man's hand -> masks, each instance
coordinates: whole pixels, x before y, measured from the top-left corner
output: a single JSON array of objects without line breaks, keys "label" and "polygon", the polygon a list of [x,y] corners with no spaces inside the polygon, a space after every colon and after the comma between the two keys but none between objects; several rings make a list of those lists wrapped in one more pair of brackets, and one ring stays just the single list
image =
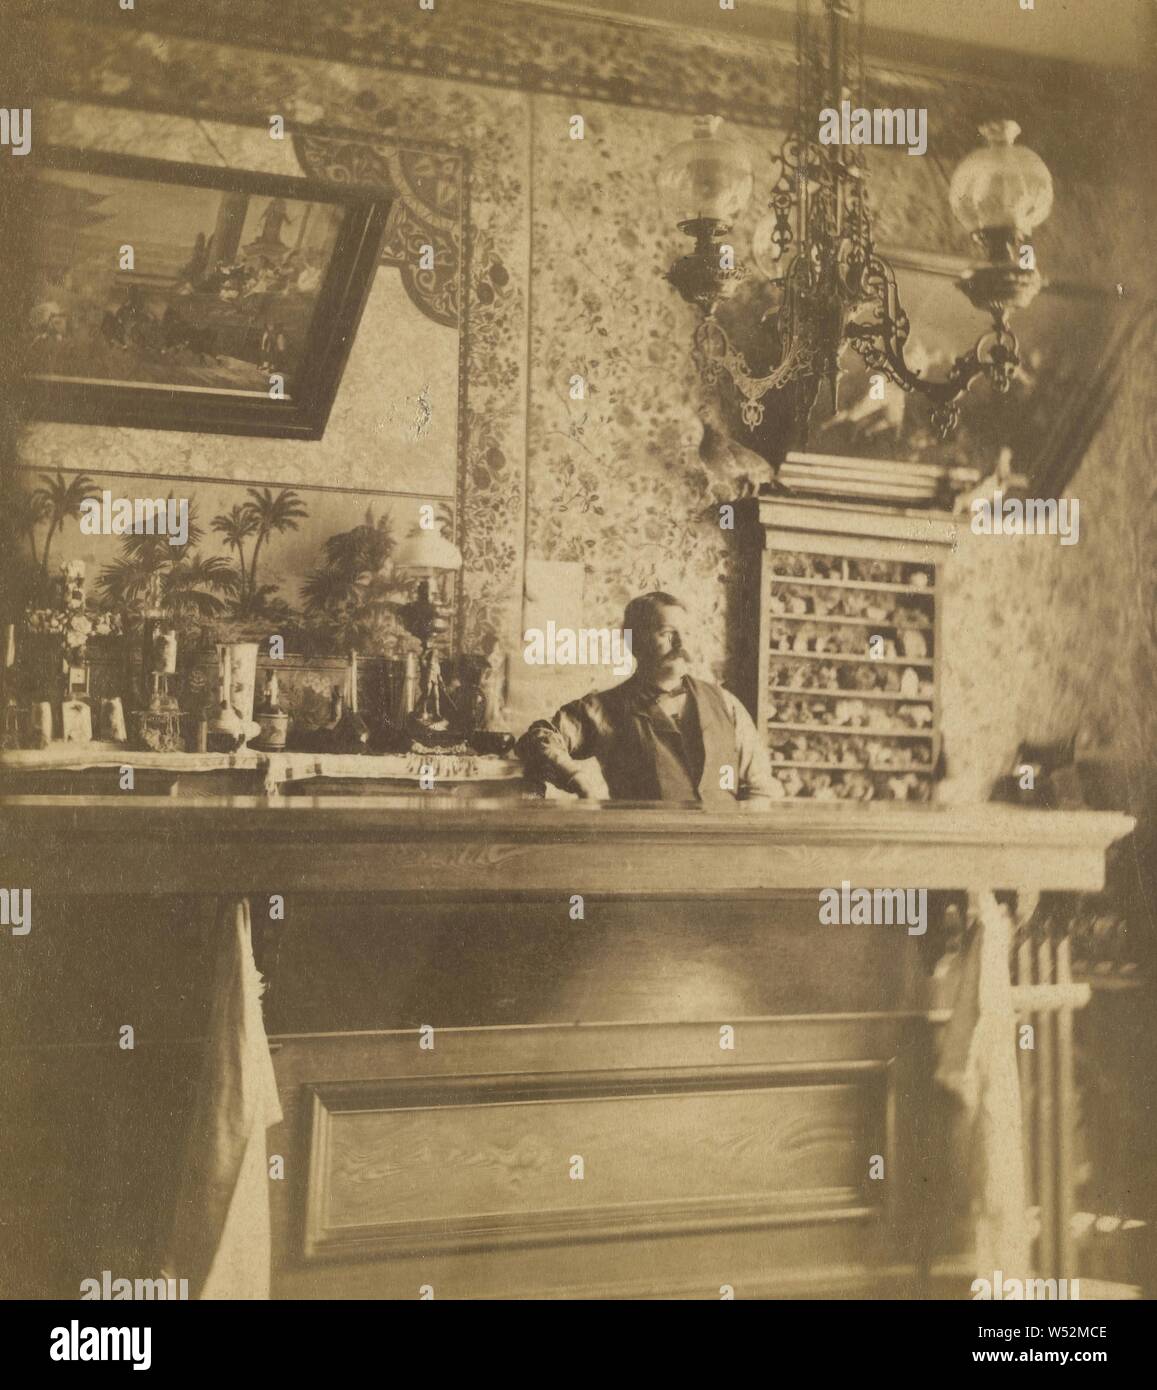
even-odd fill
[{"label": "man's hand", "polygon": [[592,766],[583,768],[575,774],[565,789],[574,792],[582,799],[601,800],[611,800],[611,794],[600,767],[592,760]]}]

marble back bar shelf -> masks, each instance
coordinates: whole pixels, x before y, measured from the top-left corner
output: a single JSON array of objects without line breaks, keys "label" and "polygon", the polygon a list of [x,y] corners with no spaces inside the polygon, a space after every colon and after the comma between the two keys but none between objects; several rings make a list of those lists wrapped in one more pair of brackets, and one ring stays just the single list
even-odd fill
[{"label": "marble back bar shelf", "polygon": [[[0,800],[0,876],[33,891],[33,931],[11,942],[0,1031],[17,1080],[15,1133],[32,1135],[14,1160],[12,1189],[35,1194],[35,1262],[11,1269],[28,1294],[50,1251],[51,1288],[63,1295],[94,1268],[146,1276],[170,1214],[208,994],[216,904],[246,894],[257,928],[269,894],[285,895],[285,920],[265,923],[258,964],[273,976],[266,1011],[285,1120],[268,1134],[288,1176],[271,1184],[275,1297],[412,1297],[427,1283],[442,1297],[711,1297],[730,1284],[738,1296],[966,1294],[968,1193],[948,1158],[933,1078],[938,1023],[928,987],[947,904],[967,905],[989,891],[1093,893],[1104,884],[1106,850],[1134,826],[1124,815],[980,806],[791,803],[723,816],[690,808],[453,800],[433,793],[394,798],[149,798],[126,792],[109,798],[11,797]],[[820,925],[816,892],[848,881],[858,887],[928,888],[930,925],[924,939],[897,927]],[[119,1024],[138,1023],[131,1061],[115,1045]],[[69,1145],[70,1134],[101,1132],[100,1145]]]}]

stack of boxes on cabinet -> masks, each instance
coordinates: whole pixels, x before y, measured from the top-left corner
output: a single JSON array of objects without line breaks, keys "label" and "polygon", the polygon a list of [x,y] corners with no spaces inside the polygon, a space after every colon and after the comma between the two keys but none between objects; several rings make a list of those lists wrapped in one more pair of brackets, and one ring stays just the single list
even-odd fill
[{"label": "stack of boxes on cabinet", "polygon": [[943,515],[775,497],[751,499],[743,505],[754,523],[745,530],[759,545],[759,564],[751,564],[745,608],[745,696],[766,738],[773,772],[785,796],[837,800],[930,800],[940,758],[938,687],[938,608],[940,563],[952,539],[952,521]]}]

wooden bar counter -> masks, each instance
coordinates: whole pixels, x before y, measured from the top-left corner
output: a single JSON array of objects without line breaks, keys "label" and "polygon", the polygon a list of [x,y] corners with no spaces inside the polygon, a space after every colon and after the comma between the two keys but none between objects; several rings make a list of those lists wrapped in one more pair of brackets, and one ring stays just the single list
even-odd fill
[{"label": "wooden bar counter", "polygon": [[[18,1060],[17,1127],[29,1136],[12,1160],[23,1225],[42,1232],[54,1293],[103,1268],[147,1273],[162,1238],[206,1008],[217,902],[249,897],[285,1122],[269,1134],[286,1176],[272,1183],[275,1297],[415,1297],[427,1285],[440,1297],[684,1297],[828,1295],[913,1296],[927,1291],[930,1267],[959,1249],[950,1213],[964,1205],[937,1139],[931,1077],[936,1057],[928,978],[944,943],[944,909],[997,889],[1022,894],[1098,891],[1109,845],[1133,829],[1127,816],[980,806],[796,803],[722,816],[692,808],[454,800],[431,793],[395,798],[174,798],[12,796],[0,802],[0,866],[5,884],[33,889],[33,930],[7,943],[4,1049]],[[841,885],[929,890],[929,929],[820,924],[817,893]],[[106,1146],[70,1151],[101,1115]],[[117,1049],[117,1027],[135,1026],[134,1052]],[[266,921],[272,897],[285,899],[284,920]]]}]

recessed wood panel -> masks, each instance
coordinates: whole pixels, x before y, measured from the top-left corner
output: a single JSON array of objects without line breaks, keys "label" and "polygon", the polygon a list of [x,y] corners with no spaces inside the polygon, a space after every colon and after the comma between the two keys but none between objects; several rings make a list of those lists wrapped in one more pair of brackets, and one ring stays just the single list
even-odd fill
[{"label": "recessed wood panel", "polygon": [[[306,1256],[356,1256],[574,1240],[863,1218],[868,1202],[867,1168],[883,1120],[882,1075],[874,1070],[825,1084],[796,1083],[781,1073],[737,1080],[717,1071],[684,1076],[484,1077],[431,1082],[314,1088],[305,1241]],[[582,1158],[583,1178],[572,1178],[576,1155]]]}]

